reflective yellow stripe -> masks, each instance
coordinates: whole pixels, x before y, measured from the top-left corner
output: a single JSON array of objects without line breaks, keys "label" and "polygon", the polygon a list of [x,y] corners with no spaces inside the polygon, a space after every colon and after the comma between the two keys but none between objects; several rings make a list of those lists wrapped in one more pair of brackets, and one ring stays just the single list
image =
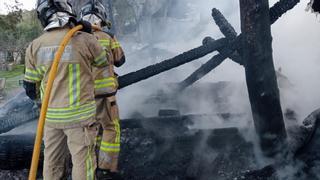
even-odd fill
[{"label": "reflective yellow stripe", "polygon": [[120,143],[120,139],[121,141],[120,136],[121,132],[119,120],[117,117],[114,121],[115,124],[116,136],[115,142],[118,143]]},{"label": "reflective yellow stripe", "polygon": [[111,49],[120,48],[121,47],[119,42],[115,41],[117,42],[113,42],[111,46]]},{"label": "reflective yellow stripe", "polygon": [[80,64],[69,64],[69,102],[70,106],[79,106],[80,104]]},{"label": "reflective yellow stripe", "polygon": [[110,39],[100,39],[97,41],[102,42],[111,42]]},{"label": "reflective yellow stripe", "polygon": [[74,119],[66,118],[62,119],[61,117],[61,119],[51,118],[46,118],[47,123],[48,122],[57,123],[71,123],[78,122],[91,118],[95,116],[95,111],[94,111],[92,112],[91,112],[85,115],[80,115],[76,117],[72,118]]},{"label": "reflective yellow stripe", "polygon": [[48,69],[44,66],[39,66],[38,68],[37,66],[37,71],[39,75],[39,76],[43,77],[43,76],[47,70]]},{"label": "reflective yellow stripe", "polygon": [[98,66],[101,66],[107,64],[107,62],[106,51],[103,50],[101,54],[94,60],[94,64]]},{"label": "reflective yellow stripe", "polygon": [[76,102],[77,106],[80,106],[80,64],[77,64],[76,67],[76,77],[77,81],[76,86],[76,90],[77,104]]},{"label": "reflective yellow stripe", "polygon": [[40,76],[38,72],[38,71],[32,69],[26,68],[25,74],[25,78],[26,80],[35,81],[41,81],[42,78]]},{"label": "reflective yellow stripe", "polygon": [[111,152],[120,152],[120,149],[112,149],[101,147],[100,146],[100,150],[106,152],[106,153]]},{"label": "reflective yellow stripe", "polygon": [[44,93],[44,83],[43,85],[44,81],[42,81],[40,87],[40,96],[41,100],[42,100]]},{"label": "reflective yellow stripe", "polygon": [[120,146],[120,144],[118,143],[111,143],[103,141],[102,140],[101,145],[108,147],[110,147],[119,148]]},{"label": "reflective yellow stripe", "polygon": [[69,104],[71,107],[74,103],[73,98],[74,97],[73,92],[73,65],[71,64],[70,63],[68,67],[69,75]]},{"label": "reflective yellow stripe", "polygon": [[92,154],[91,151],[91,147],[89,147],[88,150],[86,160],[86,179],[89,180],[94,180],[94,174],[93,163],[91,155]]},{"label": "reflective yellow stripe", "polygon": [[99,79],[95,80],[95,83],[100,83],[110,81],[114,81],[117,79],[113,77],[109,77],[107,78]]},{"label": "reflective yellow stripe", "polygon": [[56,114],[58,113],[48,113],[47,116],[49,118],[71,118],[75,116],[79,116],[78,115],[87,113],[92,111],[95,110],[95,107],[89,107],[91,108],[84,109],[80,111],[69,113],[63,113],[65,114],[60,113]]},{"label": "reflective yellow stripe", "polygon": [[95,89],[100,89],[105,88],[116,87],[117,85],[117,79],[113,77],[108,77],[110,78],[98,79],[100,80],[95,80]]},{"label": "reflective yellow stripe", "polygon": [[110,47],[111,43],[111,41],[107,39],[102,39],[98,40],[101,46],[106,47]]},{"label": "reflective yellow stripe", "polygon": [[95,85],[95,89],[100,89],[105,88],[116,87],[116,83],[112,82],[111,83],[107,83],[98,85]]},{"label": "reflective yellow stripe", "polygon": [[80,106],[65,108],[58,108],[60,109],[52,108],[48,108],[47,116],[46,117],[46,121],[51,122],[60,123],[71,122],[75,122],[85,120],[91,117],[95,117],[94,116],[96,112],[96,105],[94,101],[93,103],[87,104]]},{"label": "reflective yellow stripe", "polygon": [[41,81],[41,79],[36,77],[33,77],[29,75],[25,74],[25,79],[31,81],[37,81],[35,82]]},{"label": "reflective yellow stripe", "polygon": [[26,72],[36,75],[38,75],[38,72],[35,70],[28,68],[26,68]]}]

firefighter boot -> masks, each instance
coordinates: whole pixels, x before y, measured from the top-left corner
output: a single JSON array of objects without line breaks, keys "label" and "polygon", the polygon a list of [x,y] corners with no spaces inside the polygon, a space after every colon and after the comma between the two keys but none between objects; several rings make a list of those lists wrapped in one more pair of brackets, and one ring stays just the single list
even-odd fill
[{"label": "firefighter boot", "polygon": [[96,172],[97,180],[124,180],[119,173],[115,172],[111,172],[110,170],[105,170],[98,168]]}]

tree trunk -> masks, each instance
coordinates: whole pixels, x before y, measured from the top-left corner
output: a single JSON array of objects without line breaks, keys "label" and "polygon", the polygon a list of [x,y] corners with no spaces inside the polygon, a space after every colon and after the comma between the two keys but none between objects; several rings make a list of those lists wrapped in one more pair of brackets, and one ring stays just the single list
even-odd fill
[{"label": "tree trunk", "polygon": [[241,28],[243,36],[242,43],[242,54],[245,61],[245,70],[248,90],[252,111],[254,123],[255,127],[260,139],[260,144],[264,153],[271,156],[277,153],[285,143],[286,137],[286,133],[281,106],[280,104],[279,91],[273,62],[272,51],[272,41],[270,24],[269,7],[268,0],[240,0],[241,24]]}]

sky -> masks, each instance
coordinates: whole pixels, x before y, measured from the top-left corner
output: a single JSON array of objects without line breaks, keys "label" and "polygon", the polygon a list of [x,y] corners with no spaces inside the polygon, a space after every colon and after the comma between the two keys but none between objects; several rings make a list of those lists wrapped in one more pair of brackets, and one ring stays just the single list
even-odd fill
[{"label": "sky", "polygon": [[[18,0],[22,5],[22,9],[30,10],[35,8],[36,4],[36,0]],[[0,3],[0,14],[7,14],[8,12],[7,7],[6,9],[6,4],[10,5],[15,4],[15,0],[1,0]]]}]

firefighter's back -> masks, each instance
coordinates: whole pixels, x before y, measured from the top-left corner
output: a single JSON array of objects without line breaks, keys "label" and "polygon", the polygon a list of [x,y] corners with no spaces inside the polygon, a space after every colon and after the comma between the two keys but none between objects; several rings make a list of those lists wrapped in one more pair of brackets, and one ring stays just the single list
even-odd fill
[{"label": "firefighter's back", "polygon": [[[72,38],[70,42],[66,47],[59,64],[57,74],[53,86],[50,99],[46,122],[55,126],[56,127],[72,127],[86,124],[94,120],[95,109],[94,94],[94,82],[91,69],[94,61],[93,53],[89,46],[92,44],[97,44],[96,40],[93,35],[83,32],[77,32]],[[35,67],[38,73],[38,77],[42,79],[40,90],[43,92],[48,81],[49,71],[53,61],[54,57],[63,38],[70,29],[68,27],[60,29],[55,29],[46,32],[40,37],[33,41],[29,52],[35,61]]]}]

